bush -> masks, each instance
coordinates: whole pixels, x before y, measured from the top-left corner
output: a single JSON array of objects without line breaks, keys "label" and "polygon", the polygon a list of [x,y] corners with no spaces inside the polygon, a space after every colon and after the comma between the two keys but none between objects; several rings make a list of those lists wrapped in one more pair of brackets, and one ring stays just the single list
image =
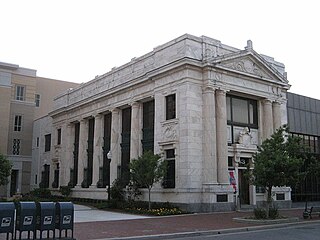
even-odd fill
[{"label": "bush", "polygon": [[119,178],[117,179],[115,179],[110,189],[110,193],[111,199],[118,201],[124,201],[125,199],[125,195],[124,190],[123,190],[125,186]]},{"label": "bush", "polygon": [[65,197],[68,197],[71,193],[71,187],[69,186],[60,186],[60,190],[59,190],[61,194]]},{"label": "bush", "polygon": [[267,213],[265,209],[261,208],[255,208],[254,211],[254,217],[257,219],[266,219],[267,217]]},{"label": "bush", "polygon": [[279,213],[277,208],[270,208],[269,211],[269,217],[270,219],[274,219],[279,218]]},{"label": "bush", "polygon": [[30,193],[31,196],[41,198],[50,198],[52,197],[51,192],[49,189],[45,188],[37,188],[33,190]]}]

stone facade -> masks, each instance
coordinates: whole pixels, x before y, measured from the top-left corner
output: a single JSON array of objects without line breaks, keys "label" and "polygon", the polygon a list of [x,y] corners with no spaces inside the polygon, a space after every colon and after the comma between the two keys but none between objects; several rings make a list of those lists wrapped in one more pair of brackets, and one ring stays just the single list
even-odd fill
[{"label": "stone facade", "polygon": [[[128,160],[138,157],[146,147],[146,139],[152,139],[153,146],[152,150],[165,158],[170,158],[173,178],[167,188],[158,184],[152,191],[152,200],[176,203],[190,211],[215,211],[230,210],[242,204],[256,205],[259,200],[256,193],[256,188],[243,181],[244,163],[252,163],[252,156],[258,145],[282,124],[287,123],[286,112],[286,93],[289,87],[283,65],[272,58],[259,54],[253,50],[250,40],[243,51],[223,44],[219,41],[208,37],[197,37],[186,34],[154,49],[153,51],[117,68],[57,97],[54,103],[54,109],[50,114],[53,120],[53,143],[59,142],[57,132],[62,131],[61,143],[54,146],[54,155],[50,164],[60,165],[59,186],[71,184],[74,188],[72,193],[74,197],[105,199],[107,194],[105,185],[101,188],[98,184],[107,168],[104,164],[106,153],[110,151],[112,157],[110,165],[110,178],[112,183],[117,177],[122,177],[126,171]],[[147,119],[152,120],[152,136],[147,136]],[[106,115],[111,116],[111,126],[107,125]],[[149,103],[155,104],[151,110],[146,110]],[[230,177],[234,177],[234,185],[230,183]],[[286,198],[290,199],[290,194],[286,194]],[[287,193],[289,188],[282,191]]]}]

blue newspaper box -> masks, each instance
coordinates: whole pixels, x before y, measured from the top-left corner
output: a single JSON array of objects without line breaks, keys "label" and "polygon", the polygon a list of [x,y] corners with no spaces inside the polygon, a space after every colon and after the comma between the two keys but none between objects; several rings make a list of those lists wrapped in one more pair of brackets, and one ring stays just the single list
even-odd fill
[{"label": "blue newspaper box", "polygon": [[64,229],[65,231],[65,237],[67,237],[67,233],[69,229],[71,232],[71,238],[73,239],[74,216],[74,207],[72,202],[57,202],[56,205],[56,229],[60,230],[59,231],[59,238],[61,238],[61,234]]},{"label": "blue newspaper box", "polygon": [[50,231],[52,231],[53,239],[55,238],[55,203],[51,202],[41,202],[37,203],[37,220],[36,229],[40,231],[40,236],[39,240],[43,238],[43,231],[47,231],[47,238],[49,238]]},{"label": "blue newspaper box", "polygon": [[18,202],[16,205],[16,211],[17,209],[16,216],[16,226],[15,235],[17,240],[17,233],[19,230],[19,239],[21,239],[21,236],[22,232],[27,231],[28,233],[28,239],[30,239],[30,233],[32,232],[33,239],[37,238],[36,237],[36,203],[34,202]]},{"label": "blue newspaper box", "polygon": [[9,239],[9,235],[11,232],[11,239],[13,239],[14,231],[14,222],[15,210],[15,206],[13,202],[1,202],[0,205],[0,234],[2,233],[6,233],[6,238],[7,240]]}]

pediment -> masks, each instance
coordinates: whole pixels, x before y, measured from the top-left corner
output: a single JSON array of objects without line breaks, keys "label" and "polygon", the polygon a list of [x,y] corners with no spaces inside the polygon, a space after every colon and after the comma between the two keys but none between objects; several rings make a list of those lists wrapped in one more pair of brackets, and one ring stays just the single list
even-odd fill
[{"label": "pediment", "polygon": [[245,51],[247,50],[234,53],[215,58],[212,63],[217,67],[243,74],[252,76],[257,77],[260,79],[264,79],[283,83],[287,84],[288,82],[286,78],[276,69],[258,54],[252,51]]}]

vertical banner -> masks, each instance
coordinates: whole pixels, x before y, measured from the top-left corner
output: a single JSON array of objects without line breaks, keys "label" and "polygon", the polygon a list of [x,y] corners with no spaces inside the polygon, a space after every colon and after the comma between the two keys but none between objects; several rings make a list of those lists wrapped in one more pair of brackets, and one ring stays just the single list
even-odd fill
[{"label": "vertical banner", "polygon": [[237,192],[237,183],[235,177],[235,172],[234,170],[230,170],[229,173],[229,178],[230,186],[231,184],[233,188],[235,193]]}]

